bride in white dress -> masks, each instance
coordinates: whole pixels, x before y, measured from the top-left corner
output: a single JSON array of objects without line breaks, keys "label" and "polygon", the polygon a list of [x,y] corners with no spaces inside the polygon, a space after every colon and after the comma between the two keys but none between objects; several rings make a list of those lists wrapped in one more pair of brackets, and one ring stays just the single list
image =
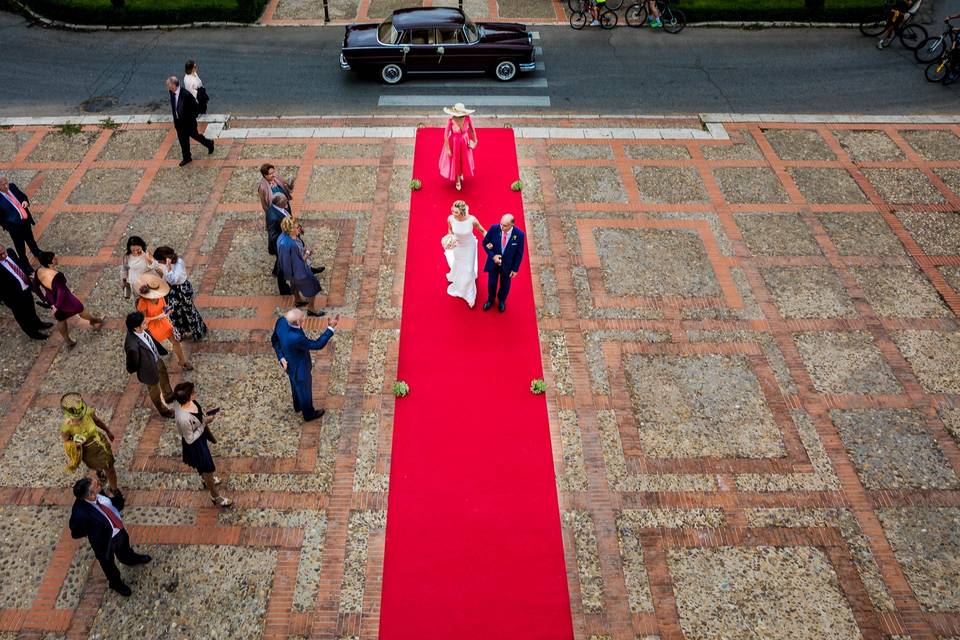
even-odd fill
[{"label": "bride in white dress", "polygon": [[445,239],[445,246],[451,243],[451,235],[456,241],[456,246],[445,250],[445,254],[450,270],[446,277],[450,284],[447,289],[448,295],[465,299],[470,308],[474,307],[477,293],[478,259],[477,249],[478,243],[475,230],[480,232],[481,237],[485,236],[486,231],[475,217],[469,214],[469,208],[464,200],[456,200],[451,207],[451,214],[448,218],[448,235]]}]

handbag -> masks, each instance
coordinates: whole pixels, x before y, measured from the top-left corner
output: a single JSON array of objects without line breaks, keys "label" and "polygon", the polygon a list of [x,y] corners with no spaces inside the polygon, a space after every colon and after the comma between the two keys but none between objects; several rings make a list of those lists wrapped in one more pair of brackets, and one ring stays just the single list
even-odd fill
[{"label": "handbag", "polygon": [[205,88],[202,86],[197,89],[197,94],[198,110],[200,114],[206,114],[209,101],[209,96]]}]

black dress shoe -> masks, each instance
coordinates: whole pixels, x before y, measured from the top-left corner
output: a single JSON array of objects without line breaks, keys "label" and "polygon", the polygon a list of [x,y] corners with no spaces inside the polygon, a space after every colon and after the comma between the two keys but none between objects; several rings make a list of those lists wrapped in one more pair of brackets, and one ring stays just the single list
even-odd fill
[{"label": "black dress shoe", "polygon": [[139,554],[134,561],[130,563],[130,566],[134,566],[149,563],[152,559],[150,555],[144,554]]},{"label": "black dress shoe", "polygon": [[490,309],[491,308],[493,303],[490,301],[486,301],[482,306],[482,311],[486,311]]},{"label": "black dress shoe", "polygon": [[37,325],[43,329],[48,329],[52,328],[54,325],[54,323],[42,321]]},{"label": "black dress shoe", "polygon": [[295,304],[296,307],[304,307],[309,305],[309,302],[303,301],[296,301]]},{"label": "black dress shoe", "polygon": [[498,311],[502,313],[505,311],[505,303],[501,302],[498,306]]},{"label": "black dress shoe", "polygon": [[47,340],[50,335],[42,333],[38,331],[38,332],[26,334],[32,339],[35,340]]},{"label": "black dress shoe", "polygon": [[124,583],[120,583],[115,585],[111,583],[110,588],[115,591],[124,597],[128,597],[132,595],[132,591],[129,586]]},{"label": "black dress shoe", "polygon": [[311,271],[315,274],[319,274],[325,271],[325,266],[321,266],[319,267],[311,267]]},{"label": "black dress shoe", "polygon": [[208,149],[208,155],[212,154],[214,153],[215,145],[211,140],[211,143]]},{"label": "black dress shoe", "polygon": [[322,317],[326,315],[326,312],[322,310],[318,312],[319,311],[308,310],[307,315],[311,317]]},{"label": "black dress shoe", "polygon": [[303,421],[308,422],[316,420],[322,417],[325,413],[325,409],[321,409],[310,414],[306,414]]},{"label": "black dress shoe", "polygon": [[182,167],[186,165],[192,161],[192,158],[188,158],[181,160],[181,162],[179,164],[180,167]]}]

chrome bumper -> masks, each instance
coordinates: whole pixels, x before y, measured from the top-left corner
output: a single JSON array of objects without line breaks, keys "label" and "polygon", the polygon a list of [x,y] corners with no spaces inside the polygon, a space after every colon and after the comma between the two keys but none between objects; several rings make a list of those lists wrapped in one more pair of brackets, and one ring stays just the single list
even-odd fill
[{"label": "chrome bumper", "polygon": [[522,63],[518,65],[519,70],[523,72],[528,72],[536,70],[536,62],[531,62],[529,63]]},{"label": "chrome bumper", "polygon": [[345,57],[341,52],[340,57],[340,68],[343,70],[350,70],[351,68],[348,62],[346,61]]}]

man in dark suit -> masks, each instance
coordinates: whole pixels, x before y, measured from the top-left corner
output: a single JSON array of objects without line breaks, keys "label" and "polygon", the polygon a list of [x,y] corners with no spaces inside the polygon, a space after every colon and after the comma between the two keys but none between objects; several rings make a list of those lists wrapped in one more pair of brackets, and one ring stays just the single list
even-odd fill
[{"label": "man in dark suit", "polygon": [[110,588],[126,597],[130,596],[132,591],[125,583],[114,561],[114,557],[128,567],[148,563],[151,559],[150,555],[138,554],[131,548],[129,538],[120,513],[124,505],[123,496],[118,492],[112,498],[103,493],[100,481],[95,471],[91,471],[87,476],[76,481],[73,487],[75,499],[69,522],[71,536],[75,539],[87,537],[91,547],[107,578]]},{"label": "man in dark suit", "polygon": [[16,252],[18,264],[23,271],[30,275],[33,270],[27,259],[26,251],[27,247],[35,258],[39,259],[40,250],[34,237],[32,228],[35,222],[30,211],[28,198],[15,184],[10,182],[7,176],[0,174],[0,226],[8,232],[13,242]]},{"label": "man in dark suit", "polygon": [[305,421],[315,420],[324,415],[324,409],[316,410],[313,405],[312,388],[312,362],[310,351],[323,349],[333,334],[339,320],[339,314],[332,318],[328,318],[328,328],[317,338],[312,340],[307,337],[301,326],[305,314],[296,307],[277,320],[271,339],[271,343],[282,367],[289,377],[292,390],[294,411],[302,412]]},{"label": "man in dark suit", "polygon": [[169,92],[174,124],[181,150],[183,159],[179,164],[181,167],[192,161],[190,146],[191,137],[207,148],[209,154],[214,153],[214,142],[200,134],[198,130],[197,120],[199,113],[199,107],[195,97],[188,91],[182,89],[177,76],[171,76],[166,81],[166,86]]},{"label": "man in dark suit", "polygon": [[30,277],[18,265],[17,254],[14,249],[5,249],[0,246],[0,301],[11,309],[15,319],[22,330],[31,338],[37,340],[45,340],[50,336],[42,330],[52,328],[52,323],[41,321],[37,314],[31,291]]},{"label": "man in dark suit", "polygon": [[524,233],[514,225],[514,215],[506,214],[502,217],[500,225],[490,227],[483,241],[487,257],[484,269],[488,274],[488,298],[482,307],[483,311],[490,310],[495,298],[499,301],[498,309],[501,313],[505,311],[505,303],[509,292],[512,279],[517,275],[523,258],[525,239]]},{"label": "man in dark suit", "polygon": [[167,370],[161,356],[168,355],[166,349],[154,340],[147,330],[147,322],[143,313],[134,312],[127,315],[126,320],[127,333],[124,344],[126,359],[126,370],[132,374],[136,374],[139,381],[148,387],[149,396],[160,414],[165,418],[174,418],[174,412],[167,404],[172,401],[173,393],[169,380]]},{"label": "man in dark suit", "polygon": [[273,274],[276,276],[279,295],[290,295],[292,292],[279,267],[277,256],[277,242],[282,232],[281,223],[284,219],[292,215],[289,210],[287,197],[282,194],[278,194],[273,197],[272,202],[265,215],[266,230],[268,237],[268,254],[274,256]]}]

